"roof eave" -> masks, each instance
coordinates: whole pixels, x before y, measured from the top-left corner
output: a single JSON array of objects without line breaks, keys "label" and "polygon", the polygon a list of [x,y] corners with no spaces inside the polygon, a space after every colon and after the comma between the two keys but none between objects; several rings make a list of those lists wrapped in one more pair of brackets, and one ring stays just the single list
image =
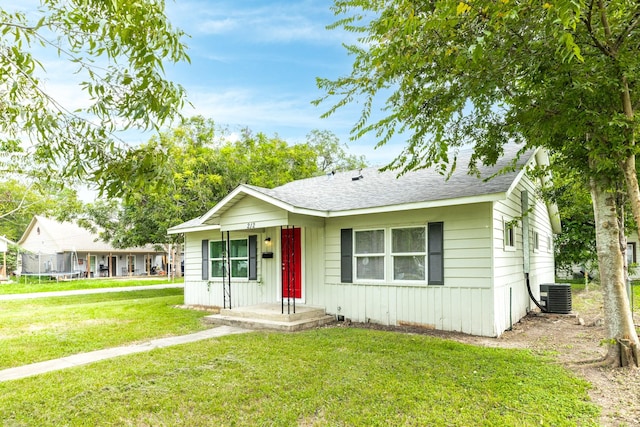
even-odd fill
[{"label": "roof eave", "polygon": [[213,217],[237,197],[242,194],[250,196],[270,204],[274,206],[292,213],[314,216],[326,217],[326,211],[302,208],[296,206],[243,185],[240,185],[228,195],[224,198],[202,217],[202,224]]},{"label": "roof eave", "polygon": [[213,225],[207,224],[202,224],[200,225],[192,226],[180,228],[178,227],[173,227],[168,229],[167,232],[168,235],[187,233],[204,231],[219,230],[221,225],[217,224]]},{"label": "roof eave", "polygon": [[493,202],[498,200],[502,200],[507,197],[507,193],[501,192],[499,193],[492,193],[483,195],[463,197],[451,199],[444,199],[394,205],[381,206],[369,208],[355,209],[340,211],[329,211],[327,217],[340,217],[372,214],[393,212],[433,208],[464,205],[479,203]]},{"label": "roof eave", "polygon": [[34,215],[28,226],[18,242],[17,241],[18,246],[21,246],[29,235],[34,226],[37,221],[38,216]]},{"label": "roof eave", "polygon": [[5,237],[7,236],[0,236],[0,240],[1,240],[8,244],[15,245],[17,243],[7,238]]},{"label": "roof eave", "polygon": [[522,179],[527,172],[530,166],[538,164],[538,154],[542,148],[538,147],[534,151],[523,167],[522,167],[513,180],[509,188],[506,193],[507,197],[509,197],[515,189]]}]

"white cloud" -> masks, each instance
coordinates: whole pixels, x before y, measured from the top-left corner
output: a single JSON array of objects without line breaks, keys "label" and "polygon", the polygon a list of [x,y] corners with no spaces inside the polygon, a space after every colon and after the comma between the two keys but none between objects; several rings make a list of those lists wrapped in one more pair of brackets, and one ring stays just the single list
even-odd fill
[{"label": "white cloud", "polygon": [[[311,129],[318,126],[320,121],[319,116],[321,111],[313,112],[314,107],[310,104],[306,105],[299,97],[283,94],[276,96],[265,91],[258,93],[242,88],[228,88],[222,91],[212,91],[206,88],[190,88],[190,100],[194,106],[197,114],[213,118],[218,122],[234,125],[248,126],[257,131],[266,130],[262,127],[275,128],[282,126],[305,126]],[[189,114],[188,110],[184,113]]]},{"label": "white cloud", "polygon": [[222,91],[212,91],[206,88],[192,88],[191,99],[194,109],[188,109],[183,113],[188,116],[197,114],[213,118],[219,125],[228,126],[233,130],[246,127],[256,132],[264,132],[269,135],[277,134],[290,143],[298,143],[304,141],[307,134],[314,129],[327,129],[335,133],[342,143],[348,143],[350,153],[365,156],[370,163],[376,165],[383,165],[388,163],[400,153],[401,145],[397,143],[390,143],[376,150],[371,149],[376,143],[374,135],[368,135],[356,141],[349,141],[349,131],[360,115],[358,104],[344,107],[329,118],[323,119],[319,117],[325,110],[324,106],[316,107],[292,94],[282,94],[275,96],[260,89],[228,88]]},{"label": "white cloud", "polygon": [[236,30],[239,26],[240,22],[238,20],[229,18],[216,20],[214,19],[207,20],[199,24],[198,27],[199,31],[206,34],[222,34]]},{"label": "white cloud", "polygon": [[[176,24],[194,35],[232,35],[251,40],[258,43],[277,43],[306,42],[326,44],[356,39],[350,35],[340,30],[327,30],[326,26],[336,20],[325,1],[306,1],[271,3],[262,7],[253,7],[244,5],[240,2],[231,2],[191,1],[167,5],[168,13]],[[198,13],[194,14],[195,9]]]}]

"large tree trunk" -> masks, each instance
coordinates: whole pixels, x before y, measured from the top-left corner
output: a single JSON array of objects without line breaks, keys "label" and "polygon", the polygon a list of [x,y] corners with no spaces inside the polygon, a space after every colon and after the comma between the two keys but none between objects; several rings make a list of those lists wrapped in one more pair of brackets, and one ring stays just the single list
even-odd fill
[{"label": "large tree trunk", "polygon": [[[624,174],[628,197],[631,205],[633,215],[637,229],[638,237],[640,240],[640,188],[638,182],[638,177],[636,169],[636,160],[635,155],[632,151],[621,163],[621,168]],[[633,124],[635,114],[627,77],[621,76],[621,102],[624,113],[628,120]],[[635,133],[632,127],[628,134],[628,143],[631,147],[635,146]]]},{"label": "large tree trunk", "polygon": [[629,300],[626,294],[624,267],[624,260],[620,246],[616,199],[614,193],[606,190],[610,187],[592,178],[590,184],[594,210],[596,227],[596,241],[598,258],[604,302],[605,322],[609,344],[607,360],[615,366],[639,366],[640,352],[640,345],[633,321]]}]

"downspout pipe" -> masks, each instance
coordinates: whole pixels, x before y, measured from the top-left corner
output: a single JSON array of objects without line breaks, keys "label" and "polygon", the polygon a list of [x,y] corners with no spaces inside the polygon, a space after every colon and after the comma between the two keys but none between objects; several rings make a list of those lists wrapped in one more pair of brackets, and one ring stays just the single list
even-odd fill
[{"label": "downspout pipe", "polygon": [[546,313],[548,312],[546,308],[542,307],[539,302],[535,299],[535,297],[532,292],[530,284],[529,274],[528,271],[525,275],[526,284],[527,288],[530,298],[534,303],[541,311],[541,312]]},{"label": "downspout pipe", "polygon": [[533,294],[530,283],[530,251],[529,228],[529,206],[528,191],[524,190],[521,193],[522,224],[523,226],[523,269],[527,288],[530,298],[541,311],[545,313],[548,311],[542,307]]}]

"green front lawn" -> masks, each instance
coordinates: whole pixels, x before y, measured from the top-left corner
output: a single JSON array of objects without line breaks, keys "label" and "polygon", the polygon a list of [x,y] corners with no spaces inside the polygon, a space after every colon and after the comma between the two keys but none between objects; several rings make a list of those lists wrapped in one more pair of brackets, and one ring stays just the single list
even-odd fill
[{"label": "green front lawn", "polygon": [[[413,425],[418,426],[598,426],[599,408],[588,401],[588,384],[546,357],[526,351],[476,347],[426,336],[339,327],[333,327],[292,334],[260,332],[224,337],[132,355],[19,380],[0,383],[0,426],[162,425],[177,426],[361,426]],[[166,289],[0,302],[0,369],[93,350],[202,330],[201,318],[208,313],[176,308],[183,300],[181,289]]]},{"label": "green front lawn", "polygon": [[257,332],[220,338],[119,358],[82,367],[0,384],[0,425],[73,426],[98,425],[161,426],[531,426],[597,426],[599,409],[587,401],[588,384],[576,378],[551,360],[524,351],[476,347],[419,335],[335,327],[292,334]]},{"label": "green front lawn", "polygon": [[36,299],[32,300],[0,301],[0,369],[17,366],[69,355],[167,336],[184,334],[205,329],[200,320],[207,312],[181,309],[174,306],[183,303],[183,291],[180,287],[175,289],[148,290]]},{"label": "green front lawn", "polygon": [[91,289],[113,287],[143,286],[159,284],[180,284],[184,282],[183,278],[168,281],[167,277],[154,276],[150,278],[97,278],[62,281],[58,281],[43,277],[41,280],[31,277],[26,279],[22,277],[18,283],[0,284],[0,294],[10,294],[31,293],[68,290],[85,289]]}]

